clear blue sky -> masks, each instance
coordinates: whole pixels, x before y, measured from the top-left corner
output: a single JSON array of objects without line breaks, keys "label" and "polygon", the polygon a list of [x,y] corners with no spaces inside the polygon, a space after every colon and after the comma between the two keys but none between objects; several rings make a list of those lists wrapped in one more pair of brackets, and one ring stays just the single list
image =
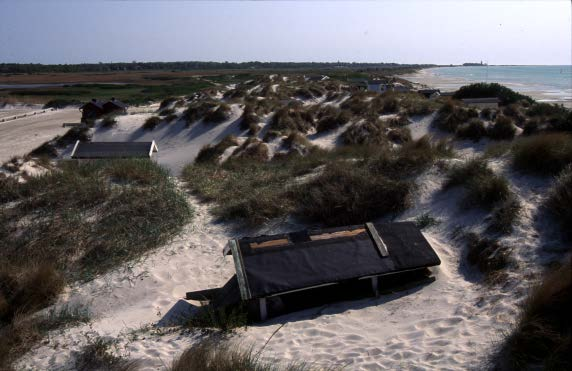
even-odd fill
[{"label": "clear blue sky", "polygon": [[555,1],[446,1],[442,2],[409,0],[356,2],[218,1],[48,1],[0,0],[0,62],[43,63],[58,63],[203,60],[208,61],[339,61],[455,64],[470,61],[487,61],[491,64],[571,64],[571,4],[569,0]]}]

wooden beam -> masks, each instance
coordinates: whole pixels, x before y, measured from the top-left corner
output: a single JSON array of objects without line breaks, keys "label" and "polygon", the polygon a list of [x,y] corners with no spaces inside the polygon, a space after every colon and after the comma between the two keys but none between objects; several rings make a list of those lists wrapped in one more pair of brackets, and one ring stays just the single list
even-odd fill
[{"label": "wooden beam", "polygon": [[382,257],[386,257],[390,255],[389,254],[387,247],[378,233],[375,227],[372,223],[366,223],[366,227],[369,233]]},{"label": "wooden beam", "polygon": [[289,244],[289,240],[286,238],[282,239],[279,239],[262,242],[259,243],[257,242],[250,243],[249,246],[254,249],[268,247],[278,246],[287,245]]},{"label": "wooden beam", "polygon": [[329,233],[324,233],[316,235],[311,235],[310,238],[313,241],[320,240],[324,240],[336,238],[347,237],[351,237],[362,233],[365,232],[365,228],[357,228],[359,229],[341,231]]}]

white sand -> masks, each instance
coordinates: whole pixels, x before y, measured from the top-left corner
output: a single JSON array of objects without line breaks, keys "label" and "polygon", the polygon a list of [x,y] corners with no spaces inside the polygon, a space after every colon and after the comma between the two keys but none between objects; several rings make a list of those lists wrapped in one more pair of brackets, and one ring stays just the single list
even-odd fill
[{"label": "white sand", "polygon": [[[508,159],[492,160],[492,168],[508,177],[524,207],[523,217],[512,234],[501,240],[513,249],[515,264],[508,270],[509,280],[501,286],[483,286],[479,272],[463,263],[464,245],[453,238],[454,232],[459,227],[481,231],[485,228],[484,212],[458,208],[463,190],[440,191],[445,174],[438,163],[418,178],[414,206],[395,219],[411,220],[426,212],[442,223],[423,232],[441,258],[443,264],[434,270],[436,281],[428,285],[374,298],[332,304],[285,315],[237,332],[231,339],[239,346],[261,348],[275,330],[283,325],[265,348],[263,357],[307,362],[328,366],[345,366],[349,369],[373,370],[384,369],[435,369],[452,370],[478,368],[480,359],[516,319],[517,305],[525,296],[531,275],[540,269],[540,263],[550,260],[560,242],[538,210],[546,196],[550,181],[513,173],[507,165]],[[145,370],[162,370],[176,356],[198,340],[200,332],[158,329],[152,326],[174,307],[180,305],[186,291],[219,287],[235,272],[231,257],[222,258],[222,249],[228,238],[297,230],[304,227],[289,220],[274,220],[256,230],[234,229],[235,225],[214,223],[208,208],[189,195],[189,201],[195,209],[195,217],[173,241],[151,253],[147,258],[132,262],[121,269],[104,275],[87,284],[75,284],[56,304],[85,303],[93,312],[93,321],[88,324],[50,334],[48,341],[35,348],[18,363],[18,369],[72,370],[73,354],[95,336],[109,336],[118,339],[120,352],[140,361]],[[93,140],[156,140],[159,147],[158,162],[177,174],[184,164],[191,162],[203,145],[221,140],[228,134],[239,134],[240,107],[232,105],[232,118],[219,125],[197,123],[186,129],[184,122],[163,124],[152,131],[142,131],[141,126],[150,113],[121,116],[115,129],[96,129]],[[315,144],[328,148],[334,147],[343,127],[335,131],[310,138]],[[420,117],[410,125],[415,139],[431,132],[430,117]],[[482,149],[484,144],[458,143],[462,158]]]},{"label": "white sand", "polygon": [[178,175],[186,164],[192,163],[202,147],[208,144],[217,143],[228,135],[238,135],[242,132],[239,127],[242,111],[238,105],[231,105],[232,114],[228,120],[219,124],[198,122],[187,127],[185,120],[180,120],[169,123],[162,123],[153,130],[146,130],[142,128],[145,120],[154,115],[150,113],[134,114],[122,116],[118,116],[116,127],[110,129],[98,127],[95,132],[91,141],[150,141],[155,140],[159,150],[155,158],[157,162],[170,170],[173,175]]},{"label": "white sand", "polygon": [[[278,326],[284,325],[265,348],[264,357],[288,360],[301,360],[324,365],[347,365],[349,369],[464,369],[476,367],[480,358],[514,322],[517,311],[516,305],[525,295],[529,275],[539,269],[539,261],[550,257],[541,248],[546,242],[541,243],[535,236],[547,227],[535,220],[538,206],[544,200],[549,182],[508,172],[505,160],[498,160],[492,165],[513,180],[525,208],[524,217],[512,235],[502,240],[513,248],[516,265],[509,270],[510,280],[501,287],[487,287],[479,283],[479,272],[462,264],[462,246],[451,237],[456,227],[483,229],[484,212],[463,210],[457,207],[462,193],[459,189],[441,193],[442,171],[436,166],[419,178],[415,206],[400,216],[397,220],[409,220],[427,211],[442,223],[424,232],[442,260],[442,265],[434,271],[436,281],[428,285],[389,295],[348,302],[342,302],[285,315],[240,331],[233,339],[242,346],[261,347]],[[196,211],[195,219],[173,242],[151,254],[148,259],[133,263],[123,270],[104,275],[87,284],[75,286],[60,302],[70,301],[88,303],[95,316],[91,324],[53,334],[48,344],[40,346],[19,362],[19,367],[33,369],[65,369],[72,353],[96,335],[117,337],[124,352],[133,358],[141,359],[145,369],[160,369],[187,346],[197,341],[198,333],[175,333],[159,336],[147,326],[154,323],[181,299],[186,291],[216,287],[224,283],[234,272],[231,258],[222,259],[221,250],[229,237],[294,230],[302,227],[278,221],[257,231],[233,231],[230,225],[213,223],[207,207],[189,198]]]},{"label": "white sand", "polygon": [[70,108],[55,111],[51,111],[4,122],[0,122],[0,162],[2,163],[8,160],[13,156],[23,156],[47,141],[51,140],[57,135],[62,135],[70,128],[63,128],[62,124],[66,122],[79,122],[81,118],[81,112],[76,108]]}]

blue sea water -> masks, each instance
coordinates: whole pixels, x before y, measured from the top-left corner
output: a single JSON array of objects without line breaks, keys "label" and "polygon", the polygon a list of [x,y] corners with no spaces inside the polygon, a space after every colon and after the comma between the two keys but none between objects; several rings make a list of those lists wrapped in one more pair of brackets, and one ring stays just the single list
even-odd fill
[{"label": "blue sea water", "polygon": [[444,88],[448,85],[455,88],[466,83],[481,82],[496,82],[507,86],[517,91],[535,96],[541,100],[548,101],[567,101],[572,100],[572,66],[477,66],[445,67],[433,68],[426,70],[431,74],[438,79],[443,81]]}]

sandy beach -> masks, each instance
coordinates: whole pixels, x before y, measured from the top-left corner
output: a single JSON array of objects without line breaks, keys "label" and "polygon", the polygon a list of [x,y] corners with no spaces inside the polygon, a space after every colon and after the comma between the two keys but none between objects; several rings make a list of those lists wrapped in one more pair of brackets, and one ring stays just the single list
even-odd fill
[{"label": "sandy beach", "polygon": [[[455,91],[462,86],[477,82],[463,78],[457,78],[441,76],[436,73],[438,68],[429,68],[420,70],[415,73],[411,74],[400,75],[399,77],[419,85],[439,89],[445,92]],[[500,83],[514,90],[530,96],[536,100],[545,102],[562,104],[566,107],[572,107],[572,100],[568,99],[563,99],[560,92],[545,90],[532,90],[524,84],[519,84],[502,81]],[[487,81],[490,82],[497,82],[495,81]]]}]

